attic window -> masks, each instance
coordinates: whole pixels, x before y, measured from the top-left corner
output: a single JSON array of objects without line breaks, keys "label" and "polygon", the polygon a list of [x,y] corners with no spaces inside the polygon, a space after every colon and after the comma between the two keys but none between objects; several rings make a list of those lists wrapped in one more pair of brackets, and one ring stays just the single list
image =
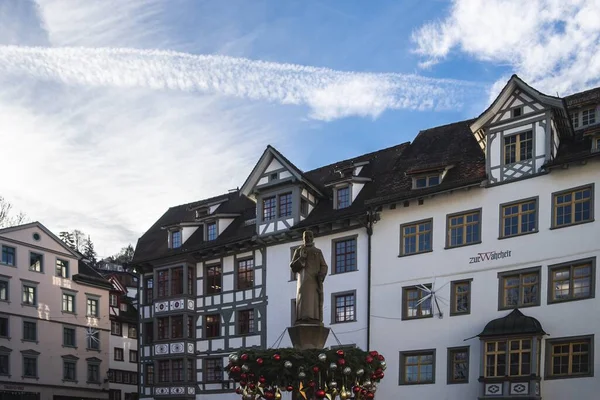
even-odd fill
[{"label": "attic window", "polygon": [[579,113],[577,112],[573,112],[572,117],[571,115],[572,120],[572,124],[574,129],[578,128],[579,126]]},{"label": "attic window", "polygon": [[336,208],[337,209],[341,209],[349,207],[351,203],[350,188],[349,186],[344,186],[346,187],[342,187],[335,190]]},{"label": "attic window", "polygon": [[512,118],[515,118],[521,116],[523,113],[523,109],[522,107],[519,107],[512,109]]},{"label": "attic window", "polygon": [[595,110],[593,107],[592,109],[584,110],[582,112],[582,126],[585,126],[595,124],[596,121]]},{"label": "attic window", "polygon": [[119,307],[120,309],[120,311],[126,312],[127,310],[127,304],[125,303],[121,303]]},{"label": "attic window", "polygon": [[215,222],[211,222],[213,223],[208,223],[206,226],[207,234],[206,236],[208,241],[211,241],[216,239],[218,235],[217,232],[217,223]]},{"label": "attic window", "polygon": [[274,173],[270,174],[270,181],[277,180],[278,178],[278,173]]},{"label": "attic window", "polygon": [[197,219],[202,218],[204,216],[208,215],[208,209],[204,208],[205,209],[200,209],[196,210],[195,214],[196,218]]},{"label": "attic window", "polygon": [[181,247],[182,243],[182,232],[179,230],[175,231],[172,231],[171,234],[171,248],[177,248]]},{"label": "attic window", "polygon": [[432,175],[423,176],[415,177],[413,179],[413,188],[416,189],[429,187],[439,185],[440,183],[440,175],[438,174],[434,174]]}]

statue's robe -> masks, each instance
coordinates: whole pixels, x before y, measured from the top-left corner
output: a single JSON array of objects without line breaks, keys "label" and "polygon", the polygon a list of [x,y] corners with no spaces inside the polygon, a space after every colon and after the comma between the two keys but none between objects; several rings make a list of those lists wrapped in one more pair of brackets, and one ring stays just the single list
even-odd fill
[{"label": "statue's robe", "polygon": [[293,272],[297,274],[296,318],[296,323],[323,323],[323,282],[328,272],[328,267],[325,261],[321,250],[312,245],[308,246],[303,245],[295,250],[290,266]]}]

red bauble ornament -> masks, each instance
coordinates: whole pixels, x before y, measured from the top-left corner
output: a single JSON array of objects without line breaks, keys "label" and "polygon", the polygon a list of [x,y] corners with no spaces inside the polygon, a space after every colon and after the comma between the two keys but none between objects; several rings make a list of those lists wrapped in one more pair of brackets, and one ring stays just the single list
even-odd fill
[{"label": "red bauble ornament", "polygon": [[258,380],[260,384],[264,384],[266,382],[266,378],[263,376],[259,377],[259,380]]},{"label": "red bauble ornament", "polygon": [[240,387],[239,386],[236,390],[236,394],[241,395],[243,392],[242,388]]},{"label": "red bauble ornament", "polygon": [[255,374],[253,373],[251,373],[247,376],[251,379],[253,379],[255,376]]},{"label": "red bauble ornament", "polygon": [[265,361],[261,358],[257,358],[256,361],[256,362],[260,367],[263,363]]},{"label": "red bauble ornament", "polygon": [[248,360],[248,355],[244,353],[244,354],[241,355],[240,359],[245,362],[246,361]]},{"label": "red bauble ornament", "polygon": [[319,372],[319,368],[318,366],[314,366],[313,369],[312,369],[315,374],[317,374]]},{"label": "red bauble ornament", "polygon": [[370,392],[369,391],[366,395],[366,398],[370,400],[373,399],[374,399],[374,393]]},{"label": "red bauble ornament", "polygon": [[309,381],[309,383],[308,383],[311,388],[314,388],[316,385],[317,384],[313,381]]},{"label": "red bauble ornament", "polygon": [[369,355],[365,357],[365,359],[366,363],[371,364],[373,361],[373,357]]},{"label": "red bauble ornament", "polygon": [[243,380],[239,382],[240,386],[242,387],[246,386],[247,382]]},{"label": "red bauble ornament", "polygon": [[361,390],[362,389],[358,386],[354,386],[353,388],[353,392],[355,393],[359,393]]},{"label": "red bauble ornament", "polygon": [[241,370],[241,369],[238,365],[232,367],[231,371],[235,374],[239,373]]},{"label": "red bauble ornament", "polygon": [[289,393],[290,392],[294,390],[294,387],[292,385],[288,385],[286,389]]},{"label": "red bauble ornament", "polygon": [[377,368],[375,371],[376,374],[378,374],[382,372],[383,372],[382,368]]},{"label": "red bauble ornament", "polygon": [[281,360],[281,356],[279,354],[275,354],[274,353],[273,358],[275,361],[279,361]]},{"label": "red bauble ornament", "polygon": [[381,373],[379,373],[377,377],[379,380],[383,379],[385,375],[384,374],[382,371]]},{"label": "red bauble ornament", "polygon": [[370,351],[369,354],[370,355],[373,357],[378,357],[378,355],[379,355],[377,351]]},{"label": "red bauble ornament", "polygon": [[337,350],[336,354],[340,357],[344,357],[344,353],[345,354],[343,350]]},{"label": "red bauble ornament", "polygon": [[322,389],[320,389],[316,391],[315,394],[317,398],[321,399],[325,398],[326,394],[326,392]]},{"label": "red bauble ornament", "polygon": [[275,396],[273,392],[267,391],[266,393],[265,391],[264,397],[265,399],[270,400],[275,398]]},{"label": "red bauble ornament", "polygon": [[345,359],[341,358],[337,360],[337,362],[339,366],[344,366],[345,364]]},{"label": "red bauble ornament", "polygon": [[366,389],[362,389],[361,392],[362,396],[366,396],[367,392],[367,391]]},{"label": "red bauble ornament", "polygon": [[251,383],[247,386],[252,390],[254,390],[256,387],[254,383]]},{"label": "red bauble ornament", "polygon": [[371,380],[376,380],[377,378],[377,374],[373,373],[372,375],[371,373]]},{"label": "red bauble ornament", "polygon": [[385,359],[383,355],[380,354],[377,356],[379,361],[385,361]]}]

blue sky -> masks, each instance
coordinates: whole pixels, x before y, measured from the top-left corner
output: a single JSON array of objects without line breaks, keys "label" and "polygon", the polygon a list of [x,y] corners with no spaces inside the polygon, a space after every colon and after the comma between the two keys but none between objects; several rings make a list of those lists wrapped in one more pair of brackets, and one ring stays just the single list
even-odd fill
[{"label": "blue sky", "polygon": [[2,196],[53,231],[78,228],[90,234],[101,255],[109,255],[128,243],[133,243],[168,207],[214,195],[241,185],[267,144],[272,144],[304,170],[414,139],[419,130],[479,115],[513,72],[546,93],[563,95],[600,85],[600,2],[596,0],[488,0],[422,1],[244,0],[212,1],[190,0],[106,0],[101,2],[70,0],[0,0],[0,129],[5,163],[15,168],[3,173]]}]

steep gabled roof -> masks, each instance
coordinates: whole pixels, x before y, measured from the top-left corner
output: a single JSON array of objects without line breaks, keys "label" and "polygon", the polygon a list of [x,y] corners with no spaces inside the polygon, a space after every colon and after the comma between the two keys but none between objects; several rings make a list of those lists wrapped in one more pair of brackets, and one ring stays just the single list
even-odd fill
[{"label": "steep gabled roof", "polygon": [[82,254],[72,249],[65,243],[42,224],[38,220],[30,223],[0,229],[0,235],[8,233],[31,228],[35,227],[41,230],[51,238],[58,244],[68,253],[69,253],[74,257],[80,259]]}]

